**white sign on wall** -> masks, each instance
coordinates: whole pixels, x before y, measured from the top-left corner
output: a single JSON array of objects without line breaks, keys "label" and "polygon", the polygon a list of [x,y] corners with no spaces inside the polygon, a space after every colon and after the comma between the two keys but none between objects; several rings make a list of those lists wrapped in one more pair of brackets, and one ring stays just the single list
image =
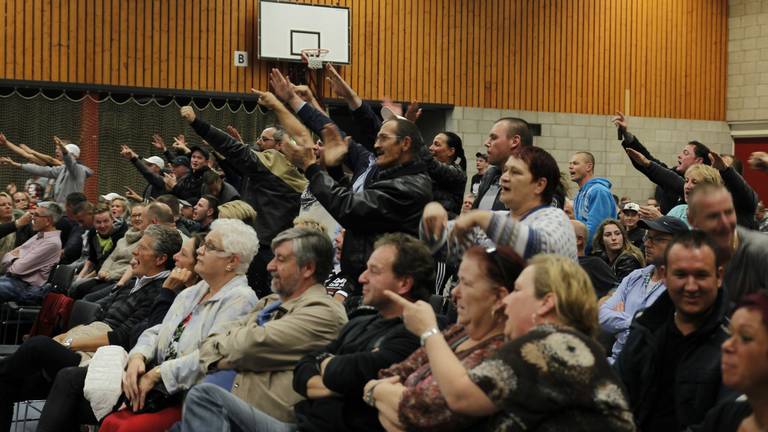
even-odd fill
[{"label": "white sign on wall", "polygon": [[234,51],[234,66],[239,67],[247,67],[248,65],[248,52],[246,51]]}]

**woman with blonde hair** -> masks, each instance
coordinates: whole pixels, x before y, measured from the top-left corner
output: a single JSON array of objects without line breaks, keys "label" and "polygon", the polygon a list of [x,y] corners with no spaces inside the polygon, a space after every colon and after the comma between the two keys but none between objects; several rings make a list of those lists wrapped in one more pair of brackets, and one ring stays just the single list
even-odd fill
[{"label": "woman with blonde hair", "polygon": [[[597,300],[589,278],[577,263],[565,257],[547,254],[535,256],[515,281],[514,289],[504,300],[507,318],[504,329],[507,342],[492,355],[470,371],[465,369],[440,333],[436,331],[436,320],[429,304],[421,301],[415,303],[399,300],[404,309],[403,317],[407,328],[413,333],[421,336],[433,379],[439,387],[441,397],[452,412],[475,417],[489,417],[488,430],[505,430],[635,431],[633,418],[620,382],[605,358],[604,352],[593,337],[597,330]],[[380,417],[387,430],[402,430],[404,425],[380,409]],[[387,387],[373,381],[366,388],[375,402]],[[452,430],[454,425],[446,425],[443,429]],[[430,408],[428,401],[422,409],[426,411]]]},{"label": "woman with blonde hair", "polygon": [[676,206],[669,211],[667,215],[680,219],[690,227],[688,220],[688,196],[695,186],[699,184],[703,184],[724,185],[723,180],[718,170],[709,166],[701,164],[697,164],[689,167],[686,171],[684,176],[685,180],[683,195],[685,203]]},{"label": "woman with blonde hair", "polygon": [[240,200],[234,200],[223,204],[218,207],[219,215],[219,219],[237,219],[242,221],[253,228],[256,225],[257,213],[247,202]]},{"label": "woman with blonde hair", "polygon": [[633,271],[645,266],[645,262],[643,254],[637,247],[632,244],[624,227],[617,219],[606,219],[599,225],[594,237],[592,246],[593,254],[603,259],[612,269],[619,282]]}]

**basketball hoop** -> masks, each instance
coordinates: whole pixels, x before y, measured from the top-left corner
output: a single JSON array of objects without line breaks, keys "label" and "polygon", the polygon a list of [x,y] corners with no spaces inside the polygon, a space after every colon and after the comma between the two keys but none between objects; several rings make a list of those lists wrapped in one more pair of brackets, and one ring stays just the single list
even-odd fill
[{"label": "basketball hoop", "polygon": [[302,49],[301,52],[302,59],[307,63],[307,68],[315,70],[322,69],[323,65],[323,60],[330,51],[329,49],[319,48],[310,48],[308,49]]}]

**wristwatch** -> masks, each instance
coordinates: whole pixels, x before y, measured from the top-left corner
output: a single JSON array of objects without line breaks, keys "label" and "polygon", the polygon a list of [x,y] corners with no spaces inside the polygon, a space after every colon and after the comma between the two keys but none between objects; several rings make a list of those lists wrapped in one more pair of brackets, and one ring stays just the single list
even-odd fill
[{"label": "wristwatch", "polygon": [[424,347],[428,338],[435,335],[440,333],[439,329],[436,327],[432,327],[420,335],[420,343],[422,347]]},{"label": "wristwatch", "polygon": [[69,337],[65,339],[62,345],[66,348],[69,349],[71,349],[73,338],[71,337]]},{"label": "wristwatch", "polygon": [[324,352],[319,354],[315,357],[316,365],[318,372],[322,370],[321,366],[322,366],[323,361],[334,356],[333,354],[326,352]]}]

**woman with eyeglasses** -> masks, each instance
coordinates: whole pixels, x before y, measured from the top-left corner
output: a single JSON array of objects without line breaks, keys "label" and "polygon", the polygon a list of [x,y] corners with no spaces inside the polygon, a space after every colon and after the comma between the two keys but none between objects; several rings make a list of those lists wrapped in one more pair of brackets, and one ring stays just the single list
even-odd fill
[{"label": "woman with eyeglasses", "polygon": [[[128,408],[108,415],[101,425],[100,431],[132,430],[141,431],[165,430],[181,418],[181,395],[204,376],[198,365],[198,347],[207,336],[218,331],[223,324],[236,319],[251,311],[258,299],[252,289],[248,285],[245,273],[258,247],[258,241],[255,231],[241,221],[230,219],[217,219],[211,226],[211,230],[198,250],[197,261],[193,269],[203,280],[179,293],[160,325],[144,330],[131,352],[123,379],[123,393],[126,397]],[[166,394],[156,406],[145,405],[158,391]]]},{"label": "woman with eyeglasses", "polygon": [[[446,341],[451,353],[464,369],[471,370],[494,352],[504,341],[503,330],[506,317],[503,311],[503,300],[511,290],[514,281],[523,269],[524,263],[509,247],[503,246],[488,250],[475,245],[466,251],[458,272],[459,283],[452,292],[458,315],[457,323],[442,332],[442,338]],[[478,418],[461,415],[450,410],[440,392],[440,388],[432,373],[426,352],[422,347],[404,361],[379,372],[381,379],[372,381],[366,385],[365,398],[366,402],[378,409],[382,425],[389,430],[396,428],[411,430],[436,430],[442,428],[457,430],[470,426],[478,422]]]},{"label": "woman with eyeglasses", "polygon": [[577,257],[576,239],[567,215],[560,209],[551,205],[556,192],[562,194],[561,174],[556,161],[549,153],[539,147],[523,147],[507,160],[500,181],[500,199],[509,209],[509,213],[484,210],[473,210],[461,215],[453,221],[448,222],[448,213],[439,203],[433,202],[425,207],[420,228],[420,235],[438,256],[445,255],[452,265],[461,255],[463,250],[470,245],[509,245],[525,260],[539,253],[553,253],[565,256],[575,261]]},{"label": "woman with eyeglasses", "polygon": [[470,368],[466,367],[444,335],[436,330],[436,320],[430,305],[422,301],[413,303],[400,299],[404,310],[403,317],[406,327],[413,333],[421,336],[423,347],[419,352],[429,369],[425,373],[431,385],[437,388],[436,395],[411,406],[408,392],[418,392],[420,388],[401,390],[402,376],[371,382],[366,386],[366,395],[379,410],[383,426],[389,431],[422,429],[439,430],[410,423],[412,418],[419,419],[430,414],[433,410],[450,413],[452,421],[439,425],[441,431],[460,430],[467,426],[458,419],[485,419],[487,430],[572,431],[635,431],[633,418],[620,382],[607,362],[603,350],[593,338],[597,330],[597,302],[590,280],[578,264],[565,257],[546,254],[534,257],[516,279],[512,292],[504,298],[506,321],[502,331],[507,341],[493,353]]}]

